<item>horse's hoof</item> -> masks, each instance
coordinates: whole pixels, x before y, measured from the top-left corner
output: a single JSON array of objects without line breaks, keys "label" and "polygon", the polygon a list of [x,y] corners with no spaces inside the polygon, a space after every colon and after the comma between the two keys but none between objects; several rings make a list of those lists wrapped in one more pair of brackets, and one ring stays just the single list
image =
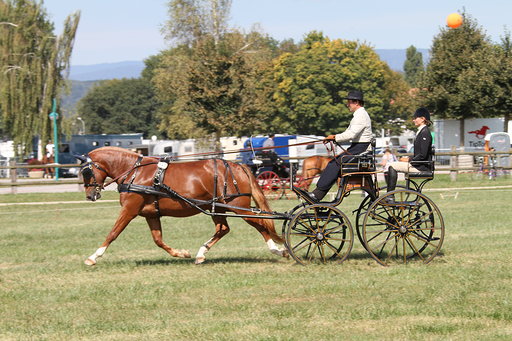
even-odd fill
[{"label": "horse's hoof", "polygon": [[187,250],[182,250],[180,253],[180,257],[185,258],[191,258],[191,255],[189,251]]},{"label": "horse's hoof", "polygon": [[289,252],[285,249],[283,249],[282,252],[282,257],[287,258],[287,259],[290,258]]},{"label": "horse's hoof", "polygon": [[196,258],[195,260],[195,264],[198,265],[199,265],[205,262],[205,257],[199,257],[201,258]]},{"label": "horse's hoof", "polygon": [[89,258],[85,260],[84,263],[86,265],[91,266],[96,265],[96,261],[93,260]]}]

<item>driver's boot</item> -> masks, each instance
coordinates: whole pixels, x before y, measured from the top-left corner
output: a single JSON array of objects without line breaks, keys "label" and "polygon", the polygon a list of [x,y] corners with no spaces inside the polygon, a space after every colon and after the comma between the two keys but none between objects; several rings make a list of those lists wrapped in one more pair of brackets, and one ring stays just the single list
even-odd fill
[{"label": "driver's boot", "polygon": [[[389,167],[388,172],[388,181],[387,192],[390,192],[395,190],[397,181],[398,179],[398,174],[394,168],[393,167]],[[388,203],[393,204],[395,203],[395,199],[394,195],[390,195],[384,200]]]}]

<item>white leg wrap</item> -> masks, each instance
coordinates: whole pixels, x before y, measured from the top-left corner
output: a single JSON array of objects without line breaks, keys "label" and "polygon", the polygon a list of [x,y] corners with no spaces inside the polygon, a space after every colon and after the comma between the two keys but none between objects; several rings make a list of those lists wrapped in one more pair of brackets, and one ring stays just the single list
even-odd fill
[{"label": "white leg wrap", "polygon": [[96,259],[102,256],[105,252],[107,248],[105,247],[99,247],[94,254],[89,257],[90,260],[96,261]]},{"label": "white leg wrap", "polygon": [[205,258],[205,254],[209,251],[204,245],[202,246],[201,246],[196,256],[196,258]]},{"label": "white leg wrap", "polygon": [[271,253],[281,256],[282,256],[282,250],[280,250],[272,239],[269,239],[266,243]]}]

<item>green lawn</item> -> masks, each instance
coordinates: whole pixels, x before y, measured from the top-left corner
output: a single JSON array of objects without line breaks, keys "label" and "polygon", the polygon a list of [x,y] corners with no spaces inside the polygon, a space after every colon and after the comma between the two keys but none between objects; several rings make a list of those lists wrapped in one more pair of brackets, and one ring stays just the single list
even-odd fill
[{"label": "green lawn", "polygon": [[[207,263],[196,267],[191,259],[174,259],[154,245],[144,219],[136,218],[92,268],[82,263],[103,241],[118,214],[117,202],[82,203],[77,204],[0,206],[0,340],[12,340],[256,340],[512,340],[512,248],[509,243],[512,238],[510,203],[512,189],[490,190],[460,190],[457,198],[441,196],[442,192],[425,192],[440,208],[445,219],[446,235],[441,254],[428,265],[420,263],[383,267],[369,257],[357,240],[349,259],[342,264],[299,266],[288,260],[270,254],[259,233],[240,219],[231,219],[231,232],[208,253]],[[199,215],[191,218],[164,218],[164,240],[174,247],[189,249],[193,254],[214,233],[210,216]],[[84,193],[0,195],[0,203],[16,202],[83,201]],[[471,176],[452,184],[441,176],[426,188],[445,186],[458,187],[476,186]],[[340,207],[355,222],[352,211],[363,198],[354,192]],[[284,212],[297,204],[293,199],[270,202],[274,210]],[[510,178],[501,178],[494,182],[478,180],[482,185],[511,185]],[[117,193],[107,192],[103,199],[117,199]]]}]

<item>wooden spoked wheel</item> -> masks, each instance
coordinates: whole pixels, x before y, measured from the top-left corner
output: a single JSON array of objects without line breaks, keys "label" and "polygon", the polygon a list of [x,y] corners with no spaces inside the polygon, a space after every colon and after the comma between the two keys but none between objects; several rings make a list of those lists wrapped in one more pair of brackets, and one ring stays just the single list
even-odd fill
[{"label": "wooden spoked wheel", "polygon": [[256,178],[260,187],[265,195],[268,199],[276,200],[282,197],[284,193],[284,187],[279,175],[272,171],[265,171],[260,173]]},{"label": "wooden spoked wheel", "polygon": [[355,213],[356,215],[356,227],[355,225],[357,236],[361,244],[361,245],[365,246],[364,241],[362,237],[362,221],[363,221],[366,214],[373,201],[371,196],[367,195],[361,202],[359,207]]},{"label": "wooden spoked wheel", "polygon": [[285,243],[291,256],[299,263],[304,265],[312,263],[324,263],[335,262],[342,263],[349,255],[353,246],[354,236],[352,226],[347,216],[335,207],[319,204],[306,206],[295,213],[286,228],[285,235]]},{"label": "wooden spoked wheel", "polygon": [[[362,236],[362,223],[368,210],[371,205],[375,200],[371,193],[366,193],[369,195],[366,195],[356,212],[356,225],[355,227],[357,235],[361,245],[365,246]],[[382,193],[386,192],[387,186],[379,188]],[[401,188],[405,189],[404,186],[399,185],[395,188]]]},{"label": "wooden spoked wheel", "polygon": [[[443,218],[438,208],[431,199],[418,192],[404,189],[400,189],[385,194],[372,203],[368,210],[363,222],[361,233],[365,248],[378,263],[385,266],[397,263],[407,263],[417,259],[422,262],[429,263],[438,253],[443,243],[445,230]],[[394,196],[394,202],[389,202],[390,196]]]}]

